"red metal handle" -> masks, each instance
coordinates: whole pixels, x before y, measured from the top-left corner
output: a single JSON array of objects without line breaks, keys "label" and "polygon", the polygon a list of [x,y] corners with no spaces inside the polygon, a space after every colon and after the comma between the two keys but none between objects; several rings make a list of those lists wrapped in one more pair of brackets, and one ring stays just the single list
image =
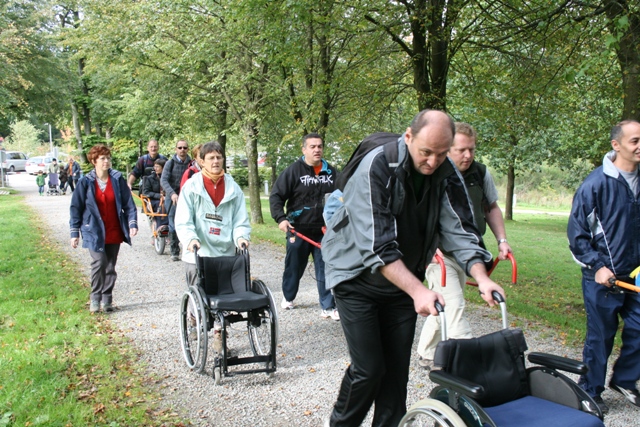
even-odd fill
[{"label": "red metal handle", "polygon": [[[514,286],[517,282],[517,264],[515,259],[512,253],[508,253],[507,258],[510,260],[512,268],[512,283]],[[497,256],[494,261],[492,266],[487,273],[489,277],[497,265],[501,261]],[[466,285],[477,286],[477,284],[473,281],[466,281]]]},{"label": "red metal handle", "polygon": [[289,232],[290,232],[296,236],[318,248],[321,249],[321,247],[320,243],[316,242],[291,228],[290,227]]},{"label": "red metal handle", "polygon": [[440,255],[436,253],[434,257],[441,268],[441,285],[442,287],[446,287],[446,269],[445,264],[443,259]]}]

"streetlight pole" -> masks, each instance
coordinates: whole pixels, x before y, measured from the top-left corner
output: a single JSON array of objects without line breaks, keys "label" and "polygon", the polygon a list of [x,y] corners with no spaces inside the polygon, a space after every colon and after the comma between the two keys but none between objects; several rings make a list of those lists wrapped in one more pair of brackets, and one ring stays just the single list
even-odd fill
[{"label": "streetlight pole", "polygon": [[49,133],[50,151],[51,155],[53,156],[55,155],[53,151],[52,134],[51,126],[49,123],[45,123],[45,125],[48,125],[49,129]]}]

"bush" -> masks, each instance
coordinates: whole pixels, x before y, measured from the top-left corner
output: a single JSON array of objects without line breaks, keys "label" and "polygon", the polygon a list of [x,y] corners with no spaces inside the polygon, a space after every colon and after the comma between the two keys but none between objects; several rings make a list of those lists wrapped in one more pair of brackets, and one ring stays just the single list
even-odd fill
[{"label": "bush", "polygon": [[[248,177],[248,168],[244,167],[237,167],[227,171],[242,188],[248,188],[249,184]],[[263,186],[265,181],[270,183],[271,176],[271,172],[270,168],[258,167],[259,181],[259,185]]]}]

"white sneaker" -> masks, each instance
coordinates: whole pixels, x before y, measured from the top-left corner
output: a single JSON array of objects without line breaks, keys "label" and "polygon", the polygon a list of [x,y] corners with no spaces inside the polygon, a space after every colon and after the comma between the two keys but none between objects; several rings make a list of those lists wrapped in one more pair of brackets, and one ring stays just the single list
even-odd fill
[{"label": "white sneaker", "polygon": [[281,304],[281,308],[285,310],[290,310],[294,308],[294,306],[293,301],[288,301],[283,297]]},{"label": "white sneaker", "polygon": [[325,318],[326,319],[331,318],[331,319],[336,321],[340,321],[340,317],[337,309],[333,307],[333,309],[322,310],[321,313],[321,318]]}]

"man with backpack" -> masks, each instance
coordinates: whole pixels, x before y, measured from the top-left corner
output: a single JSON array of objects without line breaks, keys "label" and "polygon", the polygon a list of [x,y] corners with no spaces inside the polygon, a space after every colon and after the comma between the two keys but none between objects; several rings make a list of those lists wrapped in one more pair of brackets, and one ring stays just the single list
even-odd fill
[{"label": "man with backpack", "polygon": [[159,153],[159,145],[157,140],[151,139],[148,143],[147,150],[148,148],[148,153],[139,157],[132,171],[128,176],[127,183],[130,189],[131,189],[136,180],[151,173],[153,169],[155,161],[159,159],[169,160],[164,156]]},{"label": "man with backpack", "polygon": [[[492,177],[485,165],[475,161],[475,154],[477,133],[471,125],[463,122],[456,122],[454,140],[448,156],[455,164],[463,176],[466,188],[473,205],[474,221],[481,236],[485,233],[488,224],[497,240],[499,253],[498,258],[504,260],[512,250],[507,241],[502,212],[497,202],[498,194]],[[464,296],[464,288],[467,278],[466,272],[458,265],[453,256],[446,252],[440,254],[444,261],[446,273],[446,287],[442,287],[442,274],[440,265],[435,262],[429,264],[426,274],[430,289],[443,295],[447,304],[446,317],[448,338],[472,338],[471,326],[464,316],[465,301]],[[429,371],[433,366],[433,360],[436,348],[441,339],[440,318],[431,316],[424,323],[417,350],[420,365]]]},{"label": "man with backpack", "polygon": [[180,251],[179,240],[176,232],[174,223],[175,213],[180,192],[180,183],[183,175],[191,163],[191,159],[188,154],[188,144],[186,140],[180,139],[176,145],[176,154],[166,163],[161,176],[161,183],[162,187],[165,192],[165,209],[169,224],[170,251],[172,261],[180,261]]},{"label": "man with backpack", "polygon": [[396,426],[406,411],[407,386],[412,345],[418,313],[423,316],[437,315],[436,302],[444,303],[444,298],[423,285],[426,265],[433,256],[438,245],[453,254],[459,264],[477,281],[483,298],[489,305],[493,305],[492,292],[496,291],[504,295],[503,289],[488,277],[485,265],[491,262],[493,256],[484,249],[473,220],[462,177],[447,156],[455,133],[453,121],[446,113],[425,109],[415,117],[411,125],[395,143],[396,161],[391,161],[383,145],[374,148],[362,158],[343,190],[342,202],[328,222],[322,245],[327,287],[333,289],[352,363],[345,372],[333,410],[325,426],[359,426],[375,402],[372,426]]}]

